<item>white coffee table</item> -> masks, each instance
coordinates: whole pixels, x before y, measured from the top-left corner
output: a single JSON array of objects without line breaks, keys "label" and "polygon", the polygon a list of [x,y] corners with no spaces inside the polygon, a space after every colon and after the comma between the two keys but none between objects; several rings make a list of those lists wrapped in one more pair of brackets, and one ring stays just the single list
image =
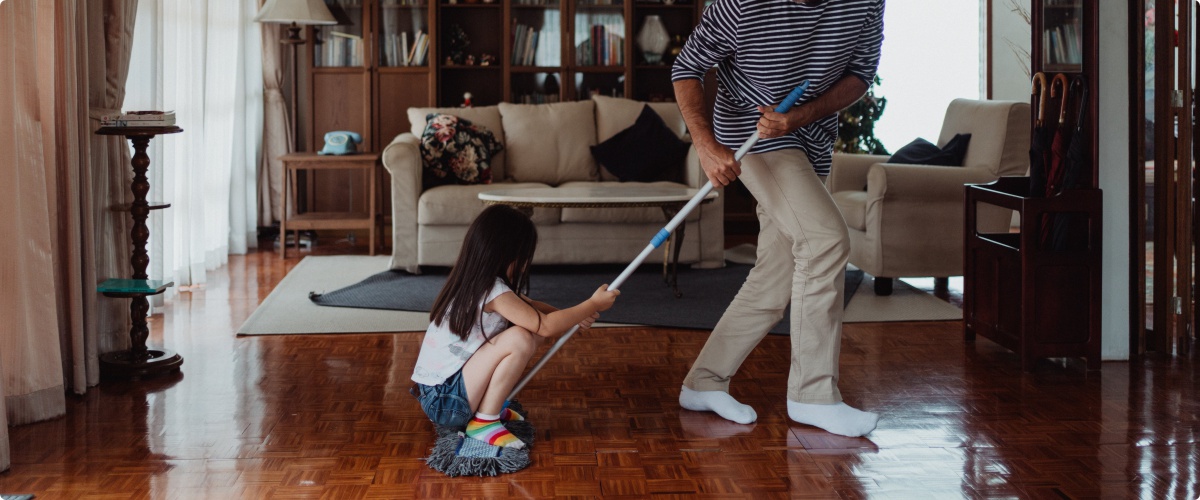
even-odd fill
[{"label": "white coffee table", "polygon": [[[700,191],[694,188],[636,185],[623,186],[605,186],[558,188],[557,187],[500,189],[478,193],[478,198],[487,204],[502,204],[516,207],[530,216],[534,208],[608,208],[657,207],[661,209],[667,221],[671,220],[685,204]],[[677,298],[682,296],[677,285],[677,264],[686,224],[680,224],[671,236],[664,249],[663,272],[664,281],[672,287]],[[718,192],[709,192],[701,203],[710,203],[718,197]],[[654,235],[647,234],[647,245]]]}]

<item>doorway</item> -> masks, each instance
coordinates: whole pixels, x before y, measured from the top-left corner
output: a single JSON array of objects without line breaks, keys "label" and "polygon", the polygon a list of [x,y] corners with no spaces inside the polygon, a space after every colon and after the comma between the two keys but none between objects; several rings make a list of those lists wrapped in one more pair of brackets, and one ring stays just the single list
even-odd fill
[{"label": "doorway", "polygon": [[1142,0],[1131,4],[1133,19],[1140,20],[1133,37],[1141,71],[1136,86],[1141,97],[1136,104],[1139,127],[1135,127],[1136,164],[1131,178],[1136,206],[1136,229],[1143,238],[1136,238],[1132,251],[1138,261],[1134,267],[1134,326],[1130,339],[1131,354],[1158,353],[1170,355],[1184,355],[1195,351],[1197,307],[1195,299],[1195,254],[1198,220],[1194,195],[1196,191],[1194,106],[1195,72],[1195,23],[1196,3],[1189,0]]}]

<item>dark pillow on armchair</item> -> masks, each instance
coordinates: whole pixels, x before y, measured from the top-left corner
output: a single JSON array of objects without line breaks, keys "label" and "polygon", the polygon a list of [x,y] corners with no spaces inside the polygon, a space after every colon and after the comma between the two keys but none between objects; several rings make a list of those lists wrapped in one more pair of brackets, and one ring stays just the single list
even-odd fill
[{"label": "dark pillow on armchair", "polygon": [[895,152],[887,162],[892,163],[943,166],[962,166],[972,134],[956,134],[944,147],[940,148],[926,140],[919,138],[904,146]]},{"label": "dark pillow on armchair", "polygon": [[424,168],[423,183],[425,188],[446,184],[490,184],[492,179],[491,174],[491,161],[495,154],[502,150],[503,146],[487,128],[456,116],[444,114],[431,113],[426,116],[427,124],[421,138],[420,147]]},{"label": "dark pillow on armchair", "polygon": [[682,163],[685,159],[690,145],[678,138],[672,130],[668,128],[659,115],[646,105],[633,125],[619,132],[604,142],[591,147],[592,154],[599,163],[622,182],[646,182],[664,179],[664,175]]}]

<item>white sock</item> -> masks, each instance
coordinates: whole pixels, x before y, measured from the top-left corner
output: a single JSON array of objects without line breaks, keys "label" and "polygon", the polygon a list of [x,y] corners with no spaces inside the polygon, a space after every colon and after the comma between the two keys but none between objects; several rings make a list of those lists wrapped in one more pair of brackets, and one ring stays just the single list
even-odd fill
[{"label": "white sock", "polygon": [[722,391],[695,391],[683,386],[678,400],[682,408],[694,411],[711,411],[728,420],[742,424],[749,424],[756,421],[757,415],[752,407],[740,403],[726,392]]},{"label": "white sock", "polygon": [[843,403],[831,404],[811,404],[794,402],[788,399],[787,404],[788,414],[791,419],[797,422],[818,427],[831,433],[844,436],[855,437],[866,435],[875,429],[879,418],[877,414],[858,410]]}]

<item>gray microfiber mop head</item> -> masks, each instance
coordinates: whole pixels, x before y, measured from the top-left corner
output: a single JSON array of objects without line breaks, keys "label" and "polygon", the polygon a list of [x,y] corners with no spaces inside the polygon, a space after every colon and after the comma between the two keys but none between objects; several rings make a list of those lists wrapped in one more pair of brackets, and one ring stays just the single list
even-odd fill
[{"label": "gray microfiber mop head", "polygon": [[[430,467],[451,477],[464,476],[494,476],[504,473],[516,472],[530,465],[531,461],[528,449],[533,442],[535,432],[529,421],[510,421],[503,424],[515,436],[526,444],[525,448],[518,449],[493,446],[478,440],[468,438],[459,431],[437,426],[438,437],[430,454],[425,460]],[[518,413],[524,414],[518,402],[513,402],[508,406]]]}]

